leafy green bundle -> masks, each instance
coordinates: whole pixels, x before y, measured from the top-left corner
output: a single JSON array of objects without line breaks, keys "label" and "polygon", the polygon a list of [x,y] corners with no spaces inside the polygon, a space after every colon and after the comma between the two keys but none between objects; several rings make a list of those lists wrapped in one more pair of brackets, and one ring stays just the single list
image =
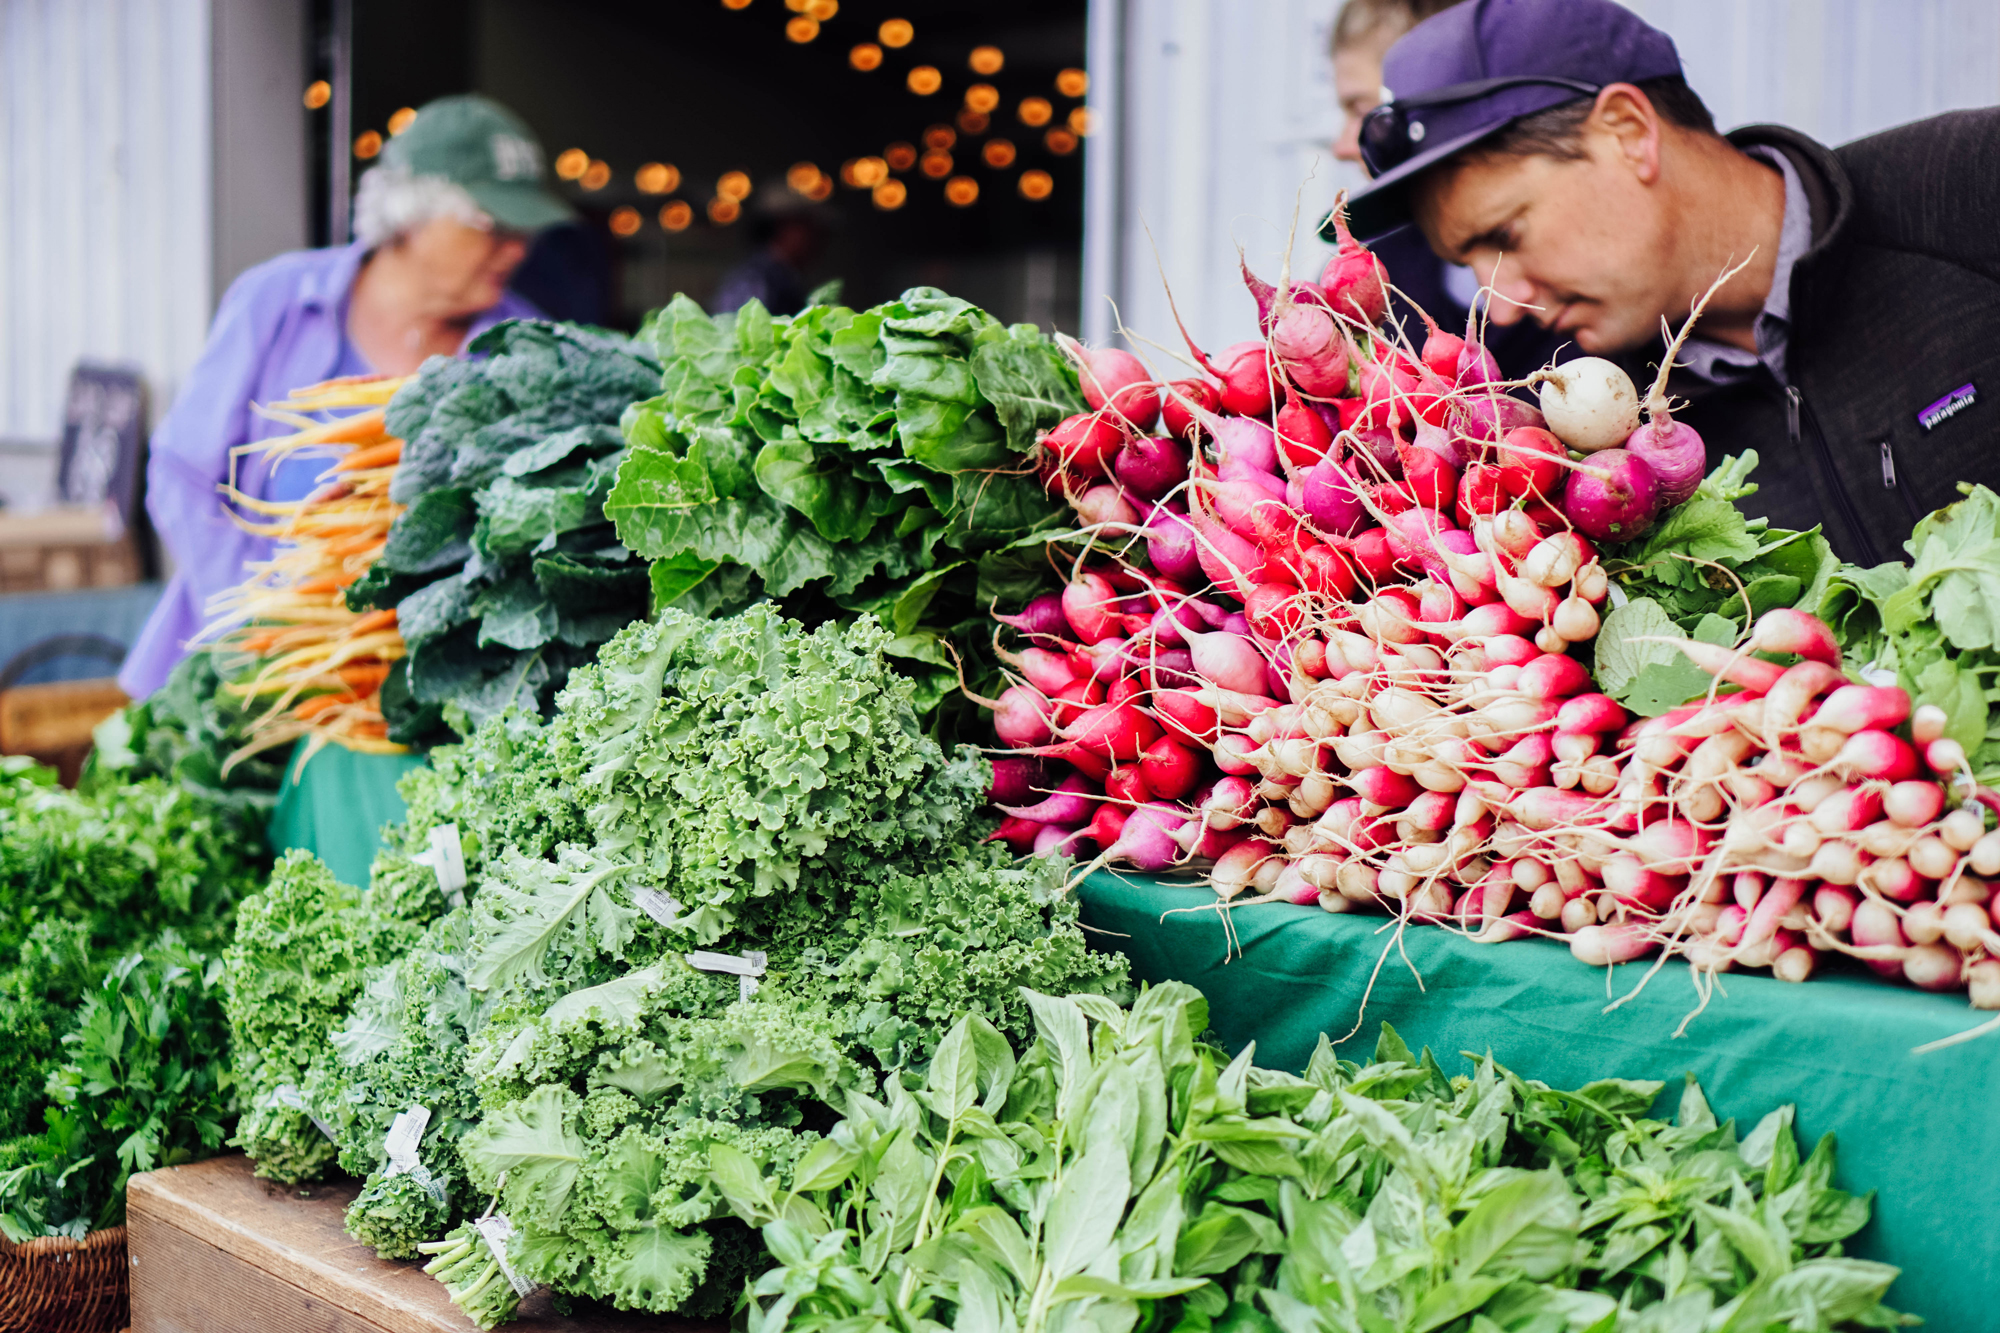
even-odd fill
[{"label": "leafy green bundle", "polygon": [[1905,545],[1911,563],[1888,562],[1870,569],[1842,565],[1829,590],[1822,613],[1841,638],[1845,655],[1894,674],[1915,703],[1939,706],[1948,716],[1946,734],[1962,745],[1982,786],[2000,781],[2000,730],[1992,720],[1991,707],[2000,700],[2000,496],[1982,486],[1967,486],[1964,499],[1922,519]]},{"label": "leafy green bundle", "polygon": [[928,287],[864,312],[818,304],[789,319],[773,319],[755,302],[733,315],[710,318],[684,296],[652,316],[639,336],[657,347],[665,368],[659,395],[635,407],[623,424],[631,449],[606,507],[626,545],[651,560],[655,601],[706,614],[770,595],[807,623],[870,611],[896,630],[889,651],[917,681],[918,711],[930,714],[957,682],[943,643],[952,638],[962,654],[984,643],[991,627],[981,614],[995,601],[1023,604],[1048,580],[1038,537],[1062,525],[1065,509],[1045,496],[1025,458],[1040,432],[1084,408],[1073,370],[1032,325],[1005,326],[968,303]]},{"label": "leafy green bundle", "polygon": [[261,822],[275,804],[285,769],[285,758],[267,752],[247,756],[223,774],[224,764],[249,736],[244,704],[224,691],[213,653],[197,650],[182,659],[154,695],[128,705],[98,724],[79,786],[86,793],[148,777],[160,777],[176,782],[215,810],[232,813],[248,839],[261,839]]},{"label": "leafy green bundle", "polygon": [[1752,451],[1719,464],[1688,500],[1666,513],[1636,541],[1607,547],[1601,558],[1613,582],[1613,604],[1594,642],[1593,674],[1602,690],[1639,714],[1653,717],[1709,690],[1713,680],[1664,639],[1695,638],[1714,643],[1734,643],[1762,612],[1780,606],[1816,611],[1840,564],[1818,528],[1797,532],[1770,528],[1767,519],[1745,517],[1735,502],[1755,494],[1759,487],[1746,479],[1759,461]]},{"label": "leafy green bundle", "polygon": [[391,738],[416,745],[446,739],[445,715],[460,719],[463,731],[513,705],[545,713],[571,666],[589,660],[598,645],[646,610],[647,572],[619,542],[603,511],[625,447],[615,427],[627,405],[658,388],[658,363],[644,347],[605,332],[539,321],[508,321],[475,339],[471,359],[432,357],[386,408],[386,428],[406,442],[389,494],[408,509],[397,519],[379,559],[346,594],[351,610],[395,608],[408,655],[393,671],[381,694]]},{"label": "leafy green bundle", "polygon": [[[1113,992],[1123,987],[1123,960],[1088,951],[1053,863],[1017,867],[976,839],[984,767],[968,752],[949,755],[917,727],[912,683],[888,662],[889,633],[868,617],[807,632],[766,604],[717,622],[673,610],[624,630],[571,679],[550,722],[508,712],[404,780],[411,816],[378,859],[365,911],[434,920],[416,946],[342,986],[354,997],[344,1019],[273,984],[266,1009],[297,1012],[297,1038],[252,1030],[294,1020],[244,1011],[238,1042],[315,1055],[291,1079],[309,1116],[271,1114],[263,1153],[287,1172],[326,1154],[317,1118],[346,1168],[368,1177],[348,1228],[390,1254],[429,1247],[477,1319],[504,1317],[510,1290],[453,1228],[495,1190],[516,1227],[515,1269],[562,1292],[658,1311],[726,1311],[761,1249],[703,1182],[708,1144],[723,1140],[779,1170],[813,1141],[804,1099],[845,1086],[872,1087],[882,1069],[922,1066],[951,1020],[970,1012],[1024,1037],[1029,1017],[1018,987]],[[432,867],[416,860],[442,823],[458,826],[471,902],[445,914]],[[435,1192],[391,1164],[384,1140],[395,1115],[418,1106],[430,1113],[418,1153]],[[704,969],[719,951],[762,954],[760,985],[746,1000],[738,976]],[[339,924],[294,927],[294,938],[352,935]]]},{"label": "leafy green bundle", "polygon": [[887,1102],[843,1089],[844,1118],[782,1177],[723,1142],[710,1149],[710,1179],[739,1217],[760,1227],[776,1263],[750,1290],[749,1333],[836,1328],[854,1333],[911,1329],[1272,1330],[1295,1333],[1462,1329],[1469,1333],[1889,1326],[1904,1321],[1879,1304],[1897,1269],[1841,1257],[1839,1241],[1867,1222],[1869,1204],[1833,1188],[1831,1137],[1801,1162],[1786,1108],[1768,1115],[1745,1140],[1716,1119],[1690,1079],[1673,1123],[1643,1118],[1662,1085],[1610,1079],[1561,1093],[1480,1060],[1472,1078],[1447,1079],[1428,1052],[1417,1061],[1387,1025],[1370,1066],[1336,1060],[1325,1038],[1302,1078],[1255,1068],[1249,1048],[1231,1062],[1198,1042],[1207,1007],[1194,989],[1172,982],[1144,993],[1128,1011],[1100,998],[1031,996],[1040,1037],[1023,1053],[974,1016],[953,1025],[921,1082],[887,1081]]},{"label": "leafy green bundle", "polygon": [[123,1221],[126,1183],[131,1174],[212,1156],[219,1150],[238,1105],[228,1061],[228,1031],[220,1001],[221,960],[188,949],[170,929],[144,950],[124,956],[86,999],[73,1029],[63,1037],[64,1059],[47,1074],[47,1130],[0,1144],[0,1233],[16,1242],[43,1235],[79,1236]]}]

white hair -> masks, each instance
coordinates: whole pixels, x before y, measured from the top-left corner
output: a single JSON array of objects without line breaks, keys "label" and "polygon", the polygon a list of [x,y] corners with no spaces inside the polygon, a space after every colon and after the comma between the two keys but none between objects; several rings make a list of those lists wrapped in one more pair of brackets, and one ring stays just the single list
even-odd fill
[{"label": "white hair", "polygon": [[493,222],[464,188],[442,176],[415,174],[400,165],[381,164],[361,176],[354,203],[353,231],[357,239],[372,248],[385,244],[434,219],[444,216],[480,229],[491,229]]}]

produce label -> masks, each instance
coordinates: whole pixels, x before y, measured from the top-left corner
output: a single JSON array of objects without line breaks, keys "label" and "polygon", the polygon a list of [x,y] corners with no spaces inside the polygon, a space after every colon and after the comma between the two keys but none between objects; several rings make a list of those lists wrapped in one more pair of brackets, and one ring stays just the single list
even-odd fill
[{"label": "produce label", "polygon": [[282,1084],[272,1090],[271,1099],[273,1103],[303,1113],[327,1140],[338,1142],[333,1129],[312,1111],[306,1102],[300,1089],[290,1084]]},{"label": "produce label", "polygon": [[704,951],[693,951],[686,956],[687,963],[699,970],[735,974],[740,978],[739,994],[742,999],[747,999],[758,990],[757,978],[764,975],[768,955],[763,951],[747,951],[737,956]]},{"label": "produce label", "polygon": [[504,1214],[495,1213],[477,1219],[475,1225],[497,1262],[503,1274],[518,1296],[524,1298],[534,1290],[534,1284],[520,1277],[512,1267],[507,1250],[508,1241],[513,1233],[512,1221]]},{"label": "produce label", "polygon": [[461,839],[455,822],[433,828],[429,835],[429,851],[411,859],[430,866],[436,875],[441,890],[452,908],[464,906],[463,890],[467,884]]},{"label": "produce label", "polygon": [[402,1112],[396,1116],[385,1139],[384,1150],[388,1158],[387,1175],[408,1174],[439,1204],[444,1204],[446,1197],[443,1187],[420,1161],[417,1156],[417,1148],[431,1116],[427,1107],[419,1105]]},{"label": "produce label", "polygon": [[658,890],[647,887],[640,887],[633,890],[634,903],[652,919],[663,926],[676,927],[680,925],[679,915],[681,907],[677,900]]}]

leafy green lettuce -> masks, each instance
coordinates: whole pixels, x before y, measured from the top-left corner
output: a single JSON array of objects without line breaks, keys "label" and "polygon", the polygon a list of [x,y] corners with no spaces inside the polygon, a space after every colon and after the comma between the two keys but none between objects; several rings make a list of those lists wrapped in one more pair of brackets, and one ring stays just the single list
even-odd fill
[{"label": "leafy green lettuce", "polygon": [[944,643],[973,654],[984,640],[982,612],[995,597],[1012,605],[1032,597],[1046,577],[1032,548],[1061,522],[1064,509],[1044,495],[1026,458],[1040,432],[1084,407],[1071,368],[1032,325],[1004,326],[974,306],[933,289],[919,287],[867,312],[817,304],[791,319],[774,319],[756,304],[713,319],[683,296],[651,317],[639,336],[657,348],[665,367],[658,395],[633,407],[622,424],[630,450],[605,509],[626,545],[652,561],[654,602],[711,614],[769,595],[809,623],[873,612],[896,631],[889,651],[919,683],[917,707],[928,714],[957,682]]}]

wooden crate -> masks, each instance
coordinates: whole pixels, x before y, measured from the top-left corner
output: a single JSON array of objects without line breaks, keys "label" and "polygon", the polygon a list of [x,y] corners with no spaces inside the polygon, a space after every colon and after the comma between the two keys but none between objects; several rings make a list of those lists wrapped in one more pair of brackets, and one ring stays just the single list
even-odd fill
[{"label": "wooden crate", "polygon": [[[476,1327],[417,1263],[384,1261],[341,1229],[345,1209],[359,1191],[356,1183],[289,1188],[256,1178],[246,1157],[234,1156],[134,1176],[129,1185],[127,1226],[131,1269],[131,1333],[475,1333]],[[716,1333],[722,1329],[650,1315],[615,1313],[569,1318],[556,1315],[545,1292],[523,1301],[520,1319],[502,1327],[522,1333]]]},{"label": "wooden crate", "polygon": [[92,732],[96,725],[129,701],[113,678],[24,685],[0,691],[0,753],[29,755],[58,769],[64,784],[73,786],[92,743]]},{"label": "wooden crate", "polygon": [[79,588],[114,586],[138,582],[141,570],[137,545],[113,511],[97,507],[63,507],[28,515],[0,514],[0,592],[65,591]]}]

